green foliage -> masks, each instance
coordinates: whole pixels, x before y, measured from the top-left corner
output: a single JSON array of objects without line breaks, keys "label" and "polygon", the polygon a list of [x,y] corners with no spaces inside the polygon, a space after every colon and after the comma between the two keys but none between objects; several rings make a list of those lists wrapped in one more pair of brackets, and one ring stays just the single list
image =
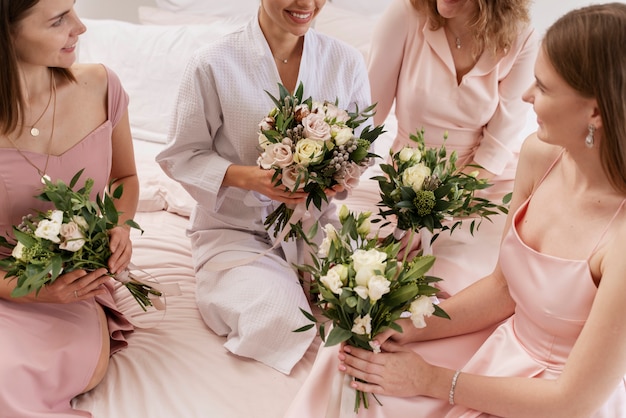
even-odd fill
[{"label": "green foliage", "polygon": [[[395,217],[398,229],[417,231],[426,227],[433,235],[433,242],[440,232],[448,230],[452,233],[465,220],[471,220],[470,229],[472,233],[484,219],[490,220],[490,216],[508,212],[506,200],[501,204],[495,204],[487,199],[476,196],[476,192],[491,187],[487,180],[476,178],[475,173],[467,174],[456,166],[457,158],[456,150],[448,154],[444,143],[440,148],[429,148],[425,146],[423,130],[409,136],[416,143],[415,147],[401,150],[392,155],[392,164],[380,164],[384,175],[372,178],[378,182],[380,192],[379,213],[384,219]],[[415,170],[418,165],[428,173],[419,186],[406,180],[411,177],[407,170]],[[475,164],[468,167],[482,168]],[[444,221],[452,220],[451,224]],[[406,158],[412,154],[413,158]]]}]

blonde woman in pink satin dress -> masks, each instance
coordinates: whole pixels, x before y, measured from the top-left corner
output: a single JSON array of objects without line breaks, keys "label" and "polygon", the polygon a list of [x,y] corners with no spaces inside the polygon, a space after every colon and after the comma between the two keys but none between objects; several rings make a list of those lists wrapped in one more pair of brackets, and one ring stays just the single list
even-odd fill
[{"label": "blonde woman in pink satin dress", "polygon": [[[453,319],[428,318],[426,328],[415,329],[409,321],[402,324],[405,333],[388,332],[379,336],[383,352],[378,354],[346,346],[336,356],[322,351],[305,386],[290,409],[290,417],[340,417],[336,392],[331,383],[338,372],[370,383],[351,383],[351,388],[376,394],[383,407],[372,401],[369,409],[362,409],[358,417],[465,417],[492,416],[626,418],[626,283],[626,258],[623,251],[626,245],[626,49],[615,46],[626,45],[626,3],[587,6],[567,13],[547,31],[535,65],[535,83],[523,95],[537,113],[538,131],[527,139],[522,147],[510,213],[505,226],[498,262],[492,273],[440,304]],[[454,365],[453,352],[463,352],[462,334],[504,321],[463,366]],[[424,340],[432,340],[429,352]]]},{"label": "blonde woman in pink satin dress", "polygon": [[[0,108],[0,233],[12,240],[12,226],[21,223],[21,217],[37,210],[48,210],[51,204],[33,198],[42,188],[41,178],[45,175],[51,179],[69,182],[76,172],[84,168],[83,180],[89,177],[95,180],[94,193],[104,191],[111,180],[124,185],[124,193],[118,205],[124,219],[134,216],[138,198],[138,187],[127,111],[128,99],[116,75],[102,65],[75,65],[75,47],[85,28],[73,10],[74,0],[0,0],[0,39],[1,47]],[[62,275],[52,284],[43,288],[39,293],[15,299],[9,296],[16,281],[5,278],[5,272],[0,271],[0,417],[90,417],[91,413],[72,409],[71,399],[96,386],[105,375],[110,354],[127,345],[124,334],[132,330],[131,324],[117,311],[113,296],[113,285],[104,268],[92,272],[76,271]],[[132,251],[128,228],[119,227],[111,231],[111,256],[108,269],[112,274],[121,271],[129,264]],[[0,250],[0,258],[10,255],[5,248]]]},{"label": "blonde woman in pink satin dress", "polygon": [[[488,178],[493,185],[482,195],[500,204],[504,195],[512,191],[519,150],[524,137],[530,132],[522,133],[532,108],[520,98],[532,79],[532,68],[538,48],[538,38],[529,23],[529,0],[456,0],[393,0],[380,19],[374,31],[368,58],[368,68],[373,102],[377,103],[375,124],[383,124],[394,107],[397,120],[397,131],[391,148],[394,152],[412,143],[408,137],[423,128],[427,146],[440,147],[447,131],[446,149],[458,152],[460,166],[474,162],[482,166],[481,177]],[[431,249],[437,260],[431,274],[444,279],[439,285],[444,296],[452,295],[491,271],[496,261],[499,242],[506,215],[492,216],[493,223],[485,221],[472,236],[468,222],[451,235],[447,232],[441,234]],[[375,170],[371,175],[369,171],[347,202],[354,209],[378,212],[376,204],[379,200],[378,184],[369,178],[380,172]],[[431,237],[423,234],[422,244],[427,245]],[[378,150],[379,155],[386,159],[388,150]]]}]

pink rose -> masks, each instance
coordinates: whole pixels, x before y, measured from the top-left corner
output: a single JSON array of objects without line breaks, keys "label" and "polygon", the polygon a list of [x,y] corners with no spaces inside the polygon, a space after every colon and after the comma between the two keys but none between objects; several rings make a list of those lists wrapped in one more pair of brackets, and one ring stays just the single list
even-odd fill
[{"label": "pink rose", "polygon": [[293,158],[291,146],[281,143],[275,143],[273,144],[269,144],[259,159],[259,164],[263,169],[280,168],[285,168],[293,162]]},{"label": "pink rose", "polygon": [[[304,188],[306,184],[305,181],[305,175],[306,169],[295,164],[284,168],[283,167],[281,180],[283,185],[287,188],[292,191],[300,190]],[[298,189],[295,188],[296,184],[299,180]],[[298,180],[298,175],[300,177]]]},{"label": "pink rose", "polygon": [[337,183],[344,187],[346,190],[350,191],[356,187],[359,183],[362,172],[361,167],[357,164],[351,162],[345,166],[335,174],[335,179]]},{"label": "pink rose", "polygon": [[311,113],[302,120],[302,124],[304,128],[303,132],[305,138],[317,140],[326,141],[331,139],[331,130],[329,125],[324,120],[324,116],[316,113]]}]

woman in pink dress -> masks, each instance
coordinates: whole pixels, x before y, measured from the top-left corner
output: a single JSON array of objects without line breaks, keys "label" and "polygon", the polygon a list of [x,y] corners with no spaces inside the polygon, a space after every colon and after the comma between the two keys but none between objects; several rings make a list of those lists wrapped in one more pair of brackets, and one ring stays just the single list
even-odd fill
[{"label": "woman in pink dress", "polygon": [[[460,166],[471,163],[482,165],[480,176],[494,184],[481,195],[501,204],[503,196],[512,191],[519,149],[523,139],[529,132],[523,133],[531,107],[522,101],[522,92],[532,81],[532,66],[536,57],[538,41],[534,31],[529,25],[529,0],[456,0],[393,0],[376,26],[368,58],[368,69],[373,101],[377,106],[374,122],[379,125],[386,120],[395,104],[397,131],[391,148],[394,152],[413,143],[408,136],[424,128],[427,146],[440,147],[447,132],[446,149],[458,152]],[[472,236],[468,223],[450,234],[442,233],[432,247],[432,253],[438,258],[431,274],[444,279],[439,285],[443,296],[452,295],[491,271],[496,262],[499,243],[506,215],[496,215],[481,224]],[[376,204],[379,199],[377,183],[369,178],[378,173],[369,173],[349,199],[351,207],[378,213]],[[431,237],[423,234],[422,244],[426,247]],[[378,150],[380,157],[387,157],[387,150]]]},{"label": "woman in pink dress", "polygon": [[[308,384],[293,406],[294,416],[305,417],[333,416],[315,406],[327,401],[309,389],[326,387],[319,379],[322,369],[329,380],[332,367],[367,383],[352,382],[349,387],[376,394],[383,407],[372,400],[369,409],[362,409],[359,417],[422,417],[530,416],[555,417],[626,417],[626,304],[622,301],[626,290],[624,249],[626,242],[626,49],[614,47],[626,44],[626,3],[591,6],[569,12],[548,29],[535,65],[536,82],[523,95],[537,113],[538,131],[527,139],[522,148],[511,206],[495,271],[441,304],[453,319],[429,318],[426,328],[418,329],[405,321],[402,334],[388,332],[379,336],[383,352],[378,354],[345,346],[334,360],[330,354],[320,355],[312,374],[319,376],[315,386]],[[463,348],[458,336],[505,320],[464,366],[450,368],[451,358],[426,360],[420,356],[424,339],[440,345],[440,357]]]},{"label": "woman in pink dress", "polygon": [[[121,223],[135,215],[138,197],[138,187],[127,110],[128,98],[116,76],[102,65],[75,65],[75,47],[85,28],[73,10],[74,0],[0,0],[0,97],[2,101],[0,108],[0,233],[13,242],[12,226],[21,223],[21,217],[34,211],[51,209],[50,204],[33,198],[41,189],[43,176],[68,183],[79,170],[84,169],[82,180],[92,178],[95,182],[93,196],[104,191],[111,180],[124,185],[124,193],[117,205],[122,214]],[[104,377],[110,354],[127,345],[123,333],[133,328],[115,308],[112,280],[106,273],[120,273],[129,263],[132,251],[128,228],[118,227],[111,231],[111,256],[107,268],[88,273],[81,270],[61,275],[54,283],[44,287],[39,293],[16,298],[10,296],[16,282],[0,270],[0,417],[50,417],[91,416],[88,412],[71,409],[71,398],[94,387]],[[0,257],[11,255],[3,247]]]}]

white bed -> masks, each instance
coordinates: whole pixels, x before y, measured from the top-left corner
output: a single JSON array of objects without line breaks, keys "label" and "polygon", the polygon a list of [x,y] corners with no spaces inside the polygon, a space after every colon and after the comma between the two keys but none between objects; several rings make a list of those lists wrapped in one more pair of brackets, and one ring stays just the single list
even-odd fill
[{"label": "white bed", "polygon": [[[204,324],[195,305],[195,285],[189,243],[185,231],[193,201],[179,185],[165,176],[153,159],[165,142],[169,119],[182,69],[193,50],[244,23],[255,10],[258,0],[219,1],[157,0],[157,7],[143,7],[139,9],[140,24],[111,20],[84,19],[88,29],[81,39],[78,59],[83,62],[103,62],[117,72],[130,96],[130,116],[141,188],[140,205],[136,220],[146,232],[142,236],[135,234],[133,263],[165,284],[179,283],[183,295],[167,298],[167,310],[143,312],[124,288],[119,288],[116,295],[121,309],[143,326],[128,337],[129,347],[113,356],[105,380],[93,390],[75,399],[75,408],[89,410],[95,418],[280,418],[306,376],[314,360],[319,341],[315,341],[302,360],[288,377],[260,363],[232,356],[223,348],[224,338],[216,336]],[[327,4],[316,23],[316,29],[347,41],[366,55],[373,25],[388,0],[337,0]],[[377,150],[384,150],[389,144],[394,132],[395,122],[392,114],[386,124],[389,132],[377,141]],[[349,6],[360,7],[361,11],[351,10]]]}]

